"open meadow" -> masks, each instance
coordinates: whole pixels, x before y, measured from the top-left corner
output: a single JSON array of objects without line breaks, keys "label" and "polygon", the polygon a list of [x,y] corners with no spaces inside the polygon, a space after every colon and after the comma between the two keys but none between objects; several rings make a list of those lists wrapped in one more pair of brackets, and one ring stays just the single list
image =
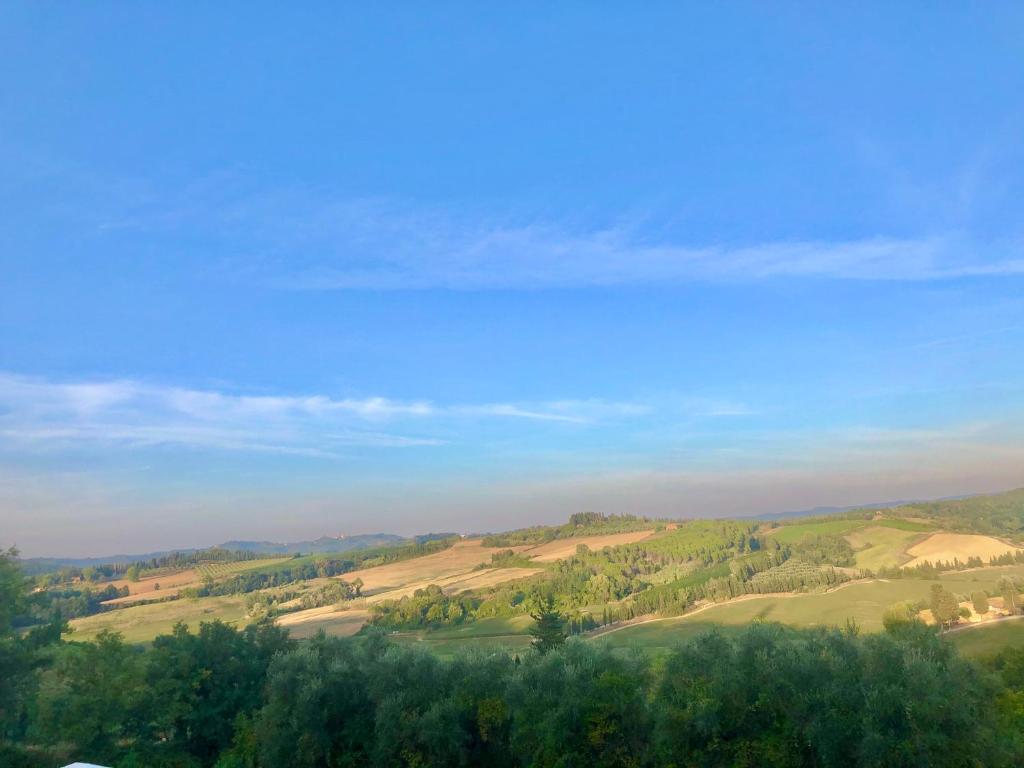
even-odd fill
[{"label": "open meadow", "polygon": [[126,607],[73,620],[69,623],[73,631],[67,638],[76,641],[93,640],[103,629],[121,633],[126,641],[135,643],[148,642],[159,635],[169,633],[177,622],[184,622],[194,631],[201,622],[217,620],[236,626],[242,626],[248,623],[244,595],[189,599],[185,598],[151,604]]},{"label": "open meadow", "polygon": [[[653,620],[628,626],[595,636],[594,642],[601,642],[613,647],[635,647],[645,650],[664,651],[686,638],[711,626],[726,628],[739,627],[754,621],[774,621],[797,627],[844,625],[852,619],[863,632],[878,632],[882,630],[882,615],[887,606],[897,602],[927,600],[932,586],[937,583],[956,594],[967,595],[979,589],[995,590],[1001,576],[1024,577],[1024,565],[976,569],[972,571],[943,574],[937,579],[906,578],[887,580],[875,579],[846,584],[830,592],[783,595],[749,596],[709,607],[680,617]],[[987,631],[978,627],[963,633]]]}]

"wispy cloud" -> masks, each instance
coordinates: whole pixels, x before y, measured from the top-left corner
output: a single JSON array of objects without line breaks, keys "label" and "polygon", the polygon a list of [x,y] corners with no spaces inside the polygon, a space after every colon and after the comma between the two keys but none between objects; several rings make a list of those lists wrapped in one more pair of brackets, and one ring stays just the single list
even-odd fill
[{"label": "wispy cloud", "polygon": [[904,239],[883,236],[845,241],[790,240],[742,245],[693,245],[652,241],[625,227],[575,233],[548,225],[463,227],[426,221],[404,224],[401,217],[352,241],[341,226],[334,242],[324,243],[322,259],[296,272],[281,272],[273,280],[280,287],[299,290],[381,290],[440,288],[464,290],[683,283],[696,281],[739,282],[784,278],[814,278],[874,281],[930,281],[972,277],[1024,275],[1024,256],[1018,248],[1005,257],[991,257],[975,245],[953,236]]},{"label": "wispy cloud", "polygon": [[1024,275],[1024,250],[1019,242],[997,244],[979,243],[960,233],[905,238],[882,235],[845,240],[788,239],[750,243],[695,243],[656,237],[637,225],[616,223],[602,227],[574,227],[552,221],[468,221],[444,210],[416,210],[374,201],[322,201],[287,194],[270,205],[266,196],[238,204],[234,215],[259,229],[258,257],[236,265],[247,274],[268,280],[278,287],[296,290],[385,290],[440,288],[464,290],[599,286],[706,281],[749,281],[783,278],[815,278],[849,280],[930,281],[971,277]]},{"label": "wispy cloud", "polygon": [[[70,200],[49,223],[54,230],[98,239],[105,253],[145,243],[152,252],[172,252],[180,264],[179,242],[219,256],[192,265],[207,278],[215,275],[293,290],[528,289],[721,281],[744,282],[772,279],[810,279],[893,281],[933,281],[972,277],[1024,275],[1024,239],[1019,235],[998,241],[973,237],[962,217],[938,217],[930,220],[952,221],[948,228],[924,229],[910,235],[879,231],[837,240],[798,234],[758,240],[734,240],[725,235],[684,236],[671,214],[657,213],[572,221],[546,214],[499,215],[399,200],[351,198],[323,189],[261,187],[256,181],[236,173],[218,173],[173,187],[158,188],[144,180],[96,179],[83,170],[73,174],[63,170],[61,178]],[[974,197],[979,170],[967,170],[962,192],[942,190],[941,198]]]},{"label": "wispy cloud", "polygon": [[429,435],[392,434],[372,427],[386,423],[419,429],[442,421],[492,419],[585,424],[646,414],[646,406],[589,399],[534,403],[437,404],[425,400],[399,401],[377,396],[365,398],[335,398],[325,395],[252,395],[158,385],[126,379],[89,382],[60,382],[0,373],[0,442],[51,447],[86,442],[137,446],[176,445],[231,451],[246,451],[316,457],[338,457],[342,449],[351,447],[396,448],[443,445],[447,440]]}]

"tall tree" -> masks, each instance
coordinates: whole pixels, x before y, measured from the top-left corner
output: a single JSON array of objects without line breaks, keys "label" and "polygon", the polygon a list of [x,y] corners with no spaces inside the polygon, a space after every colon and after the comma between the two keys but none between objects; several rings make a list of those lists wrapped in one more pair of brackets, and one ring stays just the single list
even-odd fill
[{"label": "tall tree", "polygon": [[1010,578],[1004,577],[1000,579],[999,587],[1003,600],[1004,609],[1011,615],[1016,615],[1019,611],[1019,594],[1017,584]]},{"label": "tall tree", "polygon": [[538,600],[534,609],[530,614],[534,621],[533,626],[529,629],[529,633],[533,638],[532,644],[542,655],[565,644],[566,636],[565,621],[562,615],[556,610],[553,597],[547,596]]},{"label": "tall tree", "polygon": [[936,623],[945,628],[949,627],[958,617],[959,605],[956,596],[938,584],[933,584],[931,588],[930,608]]},{"label": "tall tree", "polygon": [[972,602],[975,613],[981,615],[987,613],[990,608],[988,596],[985,592],[980,590],[972,593]]}]

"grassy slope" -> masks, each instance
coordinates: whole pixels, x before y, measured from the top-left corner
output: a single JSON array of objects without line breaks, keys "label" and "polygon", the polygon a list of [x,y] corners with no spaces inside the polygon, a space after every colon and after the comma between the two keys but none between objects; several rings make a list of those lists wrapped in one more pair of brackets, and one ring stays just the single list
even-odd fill
[{"label": "grassy slope", "polygon": [[[636,625],[596,638],[595,642],[605,642],[615,647],[639,647],[645,650],[661,650],[710,626],[736,627],[759,619],[777,621],[795,626],[843,625],[849,617],[855,620],[863,632],[880,632],[882,613],[887,606],[898,601],[927,599],[931,586],[936,580],[914,579],[853,583],[834,592],[761,597],[725,603],[693,615]],[[1001,575],[1024,577],[1024,566],[1017,565],[941,575],[937,581],[956,593],[967,594],[976,589],[994,589]],[[956,634],[986,631],[978,629]]]},{"label": "grassy slope", "polygon": [[771,536],[782,543],[796,544],[808,536],[817,535],[847,535],[854,531],[869,527],[879,527],[908,532],[921,532],[935,529],[932,525],[899,519],[883,518],[881,519],[842,519],[818,521],[807,523],[796,523],[784,525],[772,532]]},{"label": "grassy slope", "polygon": [[917,531],[900,529],[886,526],[868,526],[863,528],[849,532],[846,537],[856,552],[856,568],[878,571],[880,568],[900,565],[912,559],[905,550],[926,535]]},{"label": "grassy slope", "polygon": [[964,655],[971,656],[986,656],[994,654],[1006,647],[1024,647],[1024,620],[1014,620],[986,625],[954,633],[948,636]]},{"label": "grassy slope", "polygon": [[124,608],[74,620],[70,623],[74,631],[67,639],[76,640],[91,640],[103,629],[121,632],[127,642],[148,642],[158,635],[169,633],[177,621],[183,621],[194,629],[200,622],[218,619],[242,627],[246,622],[245,595],[192,599],[181,599],[160,603]]},{"label": "grassy slope", "polygon": [[494,618],[482,620],[461,626],[428,632],[424,631],[398,633],[391,637],[399,642],[417,645],[428,648],[439,655],[447,656],[466,649],[481,650],[487,652],[509,649],[524,649],[529,645],[531,638],[526,632],[532,621],[527,615],[510,618]]}]

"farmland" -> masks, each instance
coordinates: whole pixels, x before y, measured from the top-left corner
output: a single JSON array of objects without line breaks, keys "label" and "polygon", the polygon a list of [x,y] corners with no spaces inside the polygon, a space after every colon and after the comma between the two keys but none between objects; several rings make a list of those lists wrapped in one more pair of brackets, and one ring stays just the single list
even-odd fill
[{"label": "farmland", "polygon": [[907,563],[908,568],[927,562],[951,562],[956,559],[964,562],[971,557],[978,557],[985,561],[992,557],[1019,550],[1011,544],[992,537],[972,534],[937,533],[910,547],[908,552],[914,559]]},{"label": "farmland", "polygon": [[[968,594],[979,589],[995,590],[1001,576],[1024,578],[1024,565],[981,569],[963,573],[947,573],[935,580],[910,578],[891,580],[872,580],[844,585],[830,592],[786,595],[752,596],[712,606],[688,616],[652,621],[627,627],[595,638],[595,642],[602,642],[614,647],[636,647],[648,650],[662,651],[707,627],[739,627],[754,621],[775,621],[797,627],[841,625],[852,619],[863,632],[878,632],[882,630],[882,615],[886,607],[896,602],[927,600],[932,584],[937,583],[956,593]],[[979,628],[963,633],[987,631]]]},{"label": "farmland", "polygon": [[247,624],[244,596],[227,596],[196,599],[182,599],[146,605],[131,606],[71,621],[72,632],[69,638],[77,641],[90,640],[103,630],[109,630],[121,633],[127,642],[148,642],[158,635],[168,633],[177,622],[183,622],[192,628],[198,627],[199,623],[217,620],[236,626]]},{"label": "farmland", "polygon": [[[321,631],[345,637],[374,622],[391,629],[397,641],[449,653],[459,648],[516,648],[527,642],[528,596],[549,594],[579,632],[610,622],[614,631],[594,631],[591,642],[659,651],[709,625],[727,629],[766,619],[797,627],[856,623],[863,632],[879,632],[883,611],[893,603],[927,601],[932,584],[940,583],[964,600],[978,589],[988,592],[998,604],[996,583],[1004,574],[1024,582],[1024,565],[990,566],[987,558],[1014,550],[1009,542],[992,536],[937,529],[931,517],[900,518],[890,511],[764,524],[723,521],[694,521],[653,525],[641,518],[582,516],[574,526],[540,527],[470,539],[451,538],[412,548],[399,546],[364,552],[337,575],[322,571],[325,555],[207,563],[159,575],[161,590],[155,590],[156,576],[127,583],[134,594],[105,604],[118,610],[71,620],[75,638],[90,638],[104,628],[120,631],[131,641],[148,641],[180,620],[190,624],[219,617],[240,626],[267,612],[299,639]],[[183,588],[196,595],[195,585],[225,585],[245,574],[262,575],[250,597],[207,588],[191,599],[171,599]],[[916,572],[914,577],[901,577],[895,568],[928,562],[934,565],[955,558],[964,564],[971,557],[985,568]],[[967,645],[992,644],[1015,630],[994,628],[991,633],[956,640]],[[166,602],[132,607],[132,600],[167,598]],[[262,610],[245,610],[253,598],[262,604]]]},{"label": "farmland", "polygon": [[917,531],[900,529],[895,527],[869,525],[849,532],[844,536],[856,552],[855,566],[860,569],[875,571],[884,568],[889,568],[903,565],[913,557],[907,553],[907,548],[928,535]]}]

